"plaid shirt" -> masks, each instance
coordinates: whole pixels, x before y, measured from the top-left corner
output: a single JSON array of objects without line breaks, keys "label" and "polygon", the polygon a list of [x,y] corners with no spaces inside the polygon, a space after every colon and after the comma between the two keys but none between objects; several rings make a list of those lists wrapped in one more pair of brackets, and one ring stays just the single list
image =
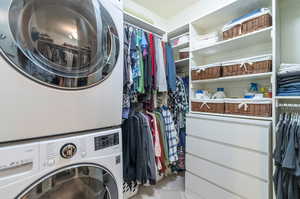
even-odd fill
[{"label": "plaid shirt", "polygon": [[171,114],[169,110],[165,107],[164,107],[160,110],[162,110],[162,113],[165,125],[166,134],[168,146],[169,152],[168,157],[169,155],[169,160],[171,164],[177,161],[178,161],[178,155],[177,151],[178,141],[178,134],[175,128],[175,125]]}]

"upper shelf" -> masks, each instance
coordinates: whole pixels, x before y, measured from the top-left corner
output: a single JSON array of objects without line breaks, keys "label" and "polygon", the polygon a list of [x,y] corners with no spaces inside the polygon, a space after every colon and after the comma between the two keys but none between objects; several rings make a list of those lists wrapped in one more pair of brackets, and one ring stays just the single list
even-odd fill
[{"label": "upper shelf", "polygon": [[257,44],[271,42],[272,40],[271,35],[272,27],[271,27],[264,29],[244,35],[227,40],[221,41],[211,45],[199,48],[193,49],[191,49],[192,52],[196,52],[200,55],[206,56],[209,55],[215,54],[226,51],[227,52],[249,47]]},{"label": "upper shelf", "polygon": [[211,12],[204,15],[198,18],[192,22],[192,25],[202,30],[210,30],[221,25],[224,25],[235,18],[239,17],[254,10],[255,9],[265,7],[270,7],[271,3],[271,0],[233,0],[227,4],[216,9]]},{"label": "upper shelf", "polygon": [[129,13],[125,12],[124,13],[124,21],[138,27],[150,32],[154,33],[158,35],[162,36],[167,33],[166,32],[160,28],[145,21]]},{"label": "upper shelf", "polygon": [[167,33],[168,35],[168,39],[176,38],[177,37],[184,34],[189,32],[189,24],[185,24],[185,25],[177,27],[177,28]]}]

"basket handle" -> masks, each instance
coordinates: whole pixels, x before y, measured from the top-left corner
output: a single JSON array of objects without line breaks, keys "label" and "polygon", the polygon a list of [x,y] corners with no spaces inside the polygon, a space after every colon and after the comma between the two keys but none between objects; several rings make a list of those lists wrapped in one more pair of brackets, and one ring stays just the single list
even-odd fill
[{"label": "basket handle", "polygon": [[197,73],[201,73],[199,72],[204,71],[207,69],[205,68],[201,68],[197,70]]},{"label": "basket handle", "polygon": [[240,66],[240,68],[244,68],[246,72],[247,70],[248,72],[247,64],[252,65],[253,65],[253,62],[242,62]]},{"label": "basket handle", "polygon": [[244,111],[247,111],[249,107],[247,103],[242,103],[238,105],[239,110],[240,109],[244,107]]},{"label": "basket handle", "polygon": [[210,108],[210,106],[205,102],[204,101],[200,107],[201,110],[205,105],[209,110]]}]

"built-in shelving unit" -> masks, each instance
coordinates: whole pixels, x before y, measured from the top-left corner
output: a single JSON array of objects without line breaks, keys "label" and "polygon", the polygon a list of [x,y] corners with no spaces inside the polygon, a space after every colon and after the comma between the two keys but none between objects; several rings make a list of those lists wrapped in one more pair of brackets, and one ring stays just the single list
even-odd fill
[{"label": "built-in shelving unit", "polygon": [[[173,46],[173,49],[175,60],[176,69],[177,75],[184,77],[189,76],[189,70],[190,52],[188,58],[181,59],[179,55],[180,51],[180,50],[189,48],[190,46],[190,42],[188,39],[186,42],[182,42],[177,45]],[[185,24],[183,25],[178,27],[171,31],[167,33],[168,39],[170,41],[178,39],[181,37],[188,35],[189,35],[189,24]],[[188,52],[190,51],[189,49]]]},{"label": "built-in shelving unit", "polygon": [[[272,199],[273,195],[272,186],[272,142],[271,125],[274,120],[274,115],[271,117],[262,117],[216,113],[198,112],[192,110],[192,102],[197,103],[202,102],[196,99],[195,91],[200,90],[205,90],[211,93],[215,92],[219,88],[225,88],[226,98],[243,98],[251,83],[256,83],[265,88],[272,89],[274,97],[275,93],[275,61],[273,61],[272,72],[215,78],[216,79],[195,80],[190,82],[190,114],[188,117],[188,146],[187,184],[186,189],[197,193],[197,186],[193,187],[193,183],[201,183],[201,187],[213,190],[215,194],[207,194],[207,198],[222,198],[225,194],[227,198],[248,197],[268,199]],[[270,54],[274,56],[273,52],[274,44],[274,30],[277,26],[273,26],[233,38],[226,40],[222,40],[222,27],[230,21],[236,18],[244,15],[258,8],[273,8],[275,0],[233,0],[228,3],[212,11],[201,16],[190,22],[190,73],[197,68],[216,63],[223,63],[229,60],[236,60]],[[229,185],[226,180],[211,174],[205,174],[210,172],[215,173],[219,172],[218,176],[231,177],[236,182],[241,182],[246,179],[254,185],[255,194],[247,194],[247,189],[243,189],[239,186]],[[201,149],[208,150],[214,148],[214,153],[220,153],[220,156],[236,157],[235,160],[229,161],[225,160],[221,162],[212,153],[197,155]],[[245,178],[236,171],[245,169],[243,173],[247,175],[253,169],[248,166],[256,161],[255,165],[260,165],[257,172],[252,173],[263,181],[249,176]],[[203,44],[199,43],[204,34],[210,34],[219,35],[219,39],[214,42]],[[255,157],[252,161],[247,162],[251,155],[249,157],[248,148]],[[206,101],[204,100],[203,104],[211,109],[210,100]],[[203,165],[200,169],[196,169],[192,164]],[[275,98],[271,98],[268,103],[275,103]],[[246,161],[242,160],[244,156],[248,156]],[[248,147],[248,141],[254,144]],[[241,162],[245,162],[244,166]],[[209,172],[210,168],[214,168]],[[196,172],[197,175],[192,175]],[[243,141],[245,138],[247,142]]]}]

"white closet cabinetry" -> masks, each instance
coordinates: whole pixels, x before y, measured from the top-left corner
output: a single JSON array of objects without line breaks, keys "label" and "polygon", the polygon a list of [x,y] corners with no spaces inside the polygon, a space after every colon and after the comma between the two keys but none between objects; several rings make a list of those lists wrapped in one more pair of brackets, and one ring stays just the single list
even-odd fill
[{"label": "white closet cabinetry", "polygon": [[[187,150],[186,165],[187,169],[186,180],[186,192],[190,199],[214,199],[218,198],[227,199],[269,199],[273,198],[272,187],[272,122],[274,117],[258,117],[195,112],[191,111],[187,118]],[[237,0],[231,2],[226,5],[221,7],[190,22],[190,72],[194,66],[200,66],[232,60],[269,54],[273,54],[273,35],[274,27],[269,27],[244,35],[227,40],[209,44],[204,46],[198,45],[201,35],[208,34],[218,31],[220,34],[222,28],[227,22],[259,8],[269,8],[273,10],[274,1],[270,0]],[[190,80],[190,111],[194,93],[198,89],[214,91],[218,88],[224,88],[228,97],[242,98],[249,85],[251,82],[255,82],[264,87],[273,88],[274,96],[274,65],[273,72],[249,75],[236,76],[194,81]]]},{"label": "white closet cabinetry", "polygon": [[[242,199],[246,198],[265,199],[269,198],[269,186],[271,182],[269,181],[271,166],[269,161],[271,153],[270,150],[271,145],[270,141],[271,121],[250,120],[212,116],[205,116],[197,114],[189,114],[187,121],[187,130],[188,134],[187,141],[187,163],[186,188],[187,194],[206,194],[203,198],[207,199],[220,198],[224,198],[224,194],[229,196],[226,198],[237,198]],[[208,189],[212,189],[212,192],[204,192]],[[202,186],[195,183],[197,180]]]}]

